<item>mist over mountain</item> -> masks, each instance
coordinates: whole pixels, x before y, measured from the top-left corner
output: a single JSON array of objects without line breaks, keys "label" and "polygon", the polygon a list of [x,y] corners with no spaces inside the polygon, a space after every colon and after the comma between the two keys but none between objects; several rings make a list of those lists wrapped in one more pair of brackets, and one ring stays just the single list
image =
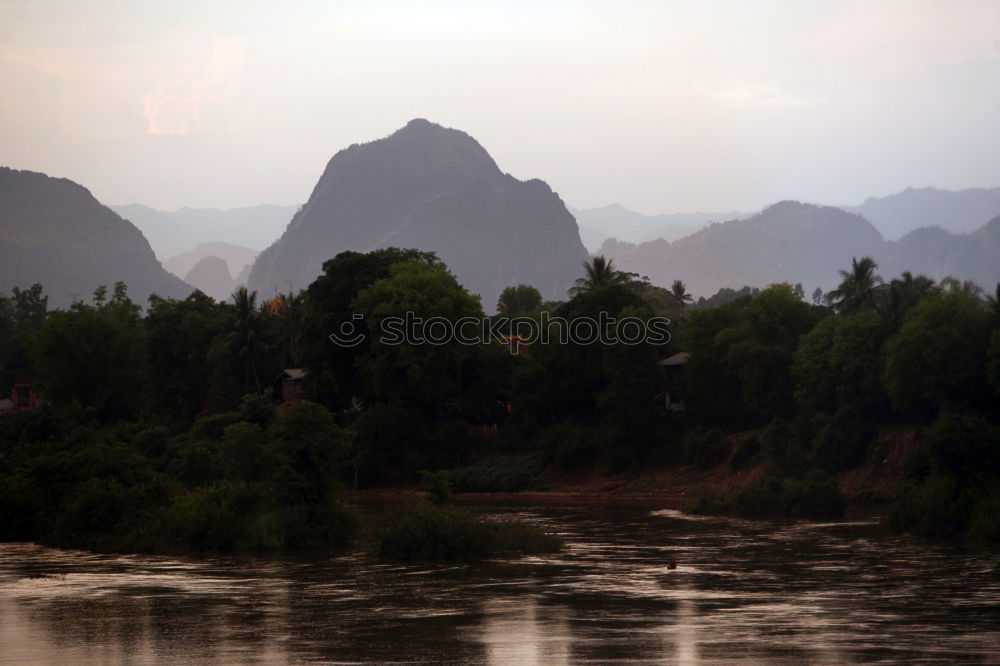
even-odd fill
[{"label": "mist over mountain", "polygon": [[185,281],[216,300],[227,301],[237,286],[235,279],[231,275],[226,260],[216,256],[205,256],[198,261],[188,272],[185,276]]},{"label": "mist over mountain", "polygon": [[[186,207],[173,211],[162,211],[138,204],[109,206],[116,212],[136,225],[145,235],[158,258],[165,259],[190,251],[201,244],[226,241],[235,242],[259,252],[276,240],[300,206],[281,206],[268,204],[224,210]],[[241,267],[230,267],[235,271],[239,271]]]},{"label": "mist over mountain", "polygon": [[612,204],[604,207],[585,209],[569,208],[580,226],[581,238],[588,249],[593,252],[598,250],[603,242],[609,238],[634,243],[649,241],[661,238],[672,241],[695,232],[709,222],[744,218],[748,214],[735,211],[723,212],[696,212],[648,215],[630,210],[618,204]]},{"label": "mist over mountain", "polygon": [[600,252],[613,259],[619,268],[648,276],[655,284],[666,286],[676,279],[682,279],[692,294],[708,297],[722,287],[763,286],[777,282],[801,283],[808,296],[817,286],[827,291],[839,285],[838,270],[850,266],[852,257],[873,256],[879,264],[879,274],[888,279],[908,270],[939,280],[947,276],[972,280],[988,290],[1000,279],[1000,217],[970,234],[953,234],[938,228],[917,229],[896,242],[885,241],[875,227],[862,216],[833,207],[785,201],[773,205],[747,219],[711,224],[703,230],[674,242],[661,240],[637,244],[607,240]]},{"label": "mist over mountain", "polygon": [[871,222],[887,240],[897,240],[907,233],[923,227],[935,226],[952,233],[968,234],[978,229],[1000,214],[1000,188],[984,189],[968,189],[951,191],[928,187],[924,188],[908,188],[901,192],[881,198],[869,198],[859,206],[842,208],[861,215]]},{"label": "mist over mountain", "polygon": [[88,300],[98,286],[105,285],[111,288],[116,281],[126,282],[132,301],[144,305],[149,295],[153,292],[165,297],[184,297],[192,291],[191,287],[162,267],[140,230],[107,207],[99,203],[86,188],[67,179],[55,178],[39,173],[0,167],[0,291],[8,292],[15,286],[26,288],[37,282],[44,286],[51,307],[65,307],[78,298]]},{"label": "mist over mountain", "polygon": [[305,206],[295,215],[284,234],[257,258],[247,285],[263,294],[304,288],[321,273],[323,262],[346,250],[365,251],[392,246],[435,251],[470,292],[481,294],[484,308],[491,312],[503,287],[524,282],[536,286],[546,298],[561,298],[580,272],[587,255],[574,220],[559,197],[541,180],[520,181],[502,172],[484,148],[468,134],[418,119],[386,138],[340,150],[329,162]]},{"label": "mist over mountain", "polygon": [[936,227],[921,228],[907,234],[897,242],[886,243],[881,256],[884,276],[894,276],[907,269],[914,274],[923,274],[938,280],[948,275],[963,280],[972,280],[991,294],[1000,278],[1000,215],[971,233],[967,234],[954,234]]},{"label": "mist over mountain", "polygon": [[876,229],[860,216],[836,208],[782,201],[749,218],[711,224],[699,231],[674,242],[659,240],[638,244],[607,241],[600,252],[614,259],[619,268],[646,275],[656,284],[668,286],[675,279],[683,280],[692,294],[708,297],[722,287],[761,286],[776,282],[801,283],[810,290],[819,285],[826,289],[833,284],[839,269],[853,257],[876,252],[884,242]]},{"label": "mist over mountain", "polygon": [[218,242],[200,244],[192,250],[163,260],[162,265],[173,274],[183,278],[191,271],[198,262],[207,257],[216,257],[224,260],[229,274],[234,278],[250,272],[248,268],[259,254],[256,250],[232,243]]}]

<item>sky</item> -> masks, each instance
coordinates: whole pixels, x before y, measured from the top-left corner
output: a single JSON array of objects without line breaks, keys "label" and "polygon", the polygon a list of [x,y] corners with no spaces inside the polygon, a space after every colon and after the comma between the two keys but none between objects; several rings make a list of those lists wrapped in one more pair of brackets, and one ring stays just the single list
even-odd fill
[{"label": "sky", "polygon": [[332,155],[342,148],[386,136],[416,116],[466,131],[486,147],[502,169],[521,179],[542,178],[571,206],[586,208],[616,203],[644,212],[755,210],[780,199],[851,205],[912,186],[1000,187],[1000,0],[739,1],[727,2],[519,2],[104,2],[0,0],[0,165],[70,178],[86,186],[105,204],[141,203],[163,209],[303,203]]}]

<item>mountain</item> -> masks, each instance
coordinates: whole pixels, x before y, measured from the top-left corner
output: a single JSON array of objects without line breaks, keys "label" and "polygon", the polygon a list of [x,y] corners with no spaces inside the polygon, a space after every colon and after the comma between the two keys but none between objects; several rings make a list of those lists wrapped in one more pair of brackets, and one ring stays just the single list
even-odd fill
[{"label": "mountain", "polygon": [[939,280],[949,275],[962,280],[972,280],[988,290],[1000,280],[1000,216],[971,234],[954,234],[935,227],[915,230],[896,242],[885,241],[875,227],[863,217],[839,208],[785,201],[773,205],[747,219],[712,224],[698,232],[674,242],[660,240],[637,244],[609,240],[602,246],[601,253],[614,260],[618,268],[646,275],[657,285],[668,286],[676,279],[682,279],[693,295],[709,297],[722,287],[762,287],[775,282],[801,283],[808,295],[818,286],[827,292],[840,283],[839,270],[850,267],[852,257],[871,256],[879,263],[879,273],[888,280],[907,270]]},{"label": "mountain", "polygon": [[1000,214],[1000,188],[950,191],[927,187],[918,189],[913,188],[882,198],[869,198],[861,205],[844,209],[860,214],[870,221],[888,240],[895,240],[910,232],[923,227],[937,226],[948,232],[965,234],[973,232]]},{"label": "mountain", "polygon": [[735,219],[744,217],[748,214],[734,211],[717,213],[707,212],[697,212],[647,215],[625,208],[617,203],[598,208],[584,209],[570,209],[580,226],[583,241],[590,251],[596,251],[605,240],[609,238],[636,243],[662,238],[672,241],[695,232],[709,222]]},{"label": "mountain", "polygon": [[185,281],[215,299],[223,301],[229,300],[232,293],[238,286],[230,273],[226,260],[219,257],[213,256],[207,256],[200,259],[185,276]]},{"label": "mountain", "polygon": [[435,251],[470,292],[481,294],[484,309],[491,312],[503,287],[520,283],[532,284],[547,298],[563,298],[587,257],[576,223],[558,196],[541,180],[520,181],[502,172],[484,148],[466,133],[417,118],[388,137],[339,151],[329,162],[305,206],[293,218],[282,237],[258,256],[247,285],[265,295],[305,287],[321,273],[323,262],[346,250],[365,251],[392,246]]},{"label": "mountain", "polygon": [[45,174],[0,167],[0,291],[7,292],[15,286],[25,288],[36,282],[41,283],[49,297],[49,307],[65,307],[77,298],[87,300],[99,285],[111,287],[117,281],[126,282],[132,301],[142,305],[153,292],[165,297],[184,297],[192,291],[191,287],[163,269],[143,235],[136,227],[96,200],[86,188],[70,180],[50,177]]},{"label": "mountain", "polygon": [[837,283],[837,270],[850,263],[850,257],[878,253],[884,242],[876,229],[860,216],[832,207],[823,207],[784,200],[749,218],[711,224],[700,231],[674,242],[660,240],[639,244],[608,242],[602,247],[602,253],[614,259],[619,268],[649,276],[656,285],[669,286],[674,279],[683,279],[691,294],[708,297],[722,287],[761,286],[776,282],[802,283],[810,292],[817,284],[827,290]]},{"label": "mountain", "polygon": [[928,227],[912,231],[896,242],[887,244],[886,250],[882,257],[883,276],[895,276],[907,269],[914,274],[923,274],[938,280],[948,275],[963,280],[972,280],[991,294],[1000,278],[1000,215],[970,234],[954,234],[936,227]]},{"label": "mountain", "polygon": [[[175,211],[161,211],[138,204],[110,206],[114,210],[137,226],[149,240],[150,244],[159,258],[171,257],[191,250],[200,244],[237,239],[241,245],[260,251],[279,237],[299,206],[262,205],[224,210],[213,209],[182,208]],[[230,267],[237,271],[242,267]]]},{"label": "mountain", "polygon": [[201,260],[207,257],[214,257],[221,258],[227,266],[227,270],[230,275],[240,275],[248,265],[252,264],[258,254],[256,250],[231,243],[213,242],[200,244],[192,250],[163,260],[163,266],[172,273],[180,277],[186,276],[189,271]]}]

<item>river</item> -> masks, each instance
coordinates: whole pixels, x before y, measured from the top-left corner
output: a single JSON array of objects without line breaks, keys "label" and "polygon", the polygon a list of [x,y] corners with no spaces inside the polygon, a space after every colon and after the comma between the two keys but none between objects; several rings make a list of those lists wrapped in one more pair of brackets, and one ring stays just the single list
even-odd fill
[{"label": "river", "polygon": [[[404,565],[379,563],[363,553],[343,556],[199,558],[93,554],[22,543],[0,544],[0,663],[74,664],[379,663],[529,664],[634,663],[1000,663],[1000,552],[886,535],[874,521],[774,523],[695,518],[676,512],[624,507],[493,507],[483,508],[486,513],[524,518],[564,535],[568,547],[556,555],[457,565]],[[678,569],[667,569],[669,558],[677,559]]]}]

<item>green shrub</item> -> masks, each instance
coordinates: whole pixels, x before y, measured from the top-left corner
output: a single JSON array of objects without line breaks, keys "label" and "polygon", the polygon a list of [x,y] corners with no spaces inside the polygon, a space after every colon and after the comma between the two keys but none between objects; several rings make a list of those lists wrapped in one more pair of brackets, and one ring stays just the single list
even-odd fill
[{"label": "green shrub", "polygon": [[748,466],[757,458],[761,451],[761,446],[759,438],[755,435],[750,435],[739,442],[729,460],[729,466],[730,470],[735,471],[743,469]]},{"label": "green shrub", "polygon": [[858,466],[864,460],[869,439],[865,425],[858,410],[851,407],[841,409],[825,424],[820,428],[813,442],[813,454],[816,466],[832,474]]},{"label": "green shrub", "polygon": [[191,433],[192,439],[203,439],[219,441],[222,438],[226,427],[243,420],[238,412],[224,412],[203,417],[195,421]]},{"label": "green shrub", "polygon": [[432,473],[426,470],[420,470],[419,473],[421,478],[419,487],[430,494],[430,501],[434,504],[440,505],[451,503],[453,499],[452,493],[448,479],[449,475],[448,471],[444,470]]},{"label": "green shrub", "polygon": [[768,464],[768,473],[773,476],[780,477],[798,476],[804,474],[811,466],[809,444],[800,434],[794,424],[776,417],[761,433],[760,437],[762,448]]},{"label": "green shrub", "polygon": [[684,462],[702,468],[712,467],[724,461],[729,452],[729,445],[720,431],[714,429],[692,428],[683,437],[682,444],[684,455]]},{"label": "green shrub", "polygon": [[481,460],[471,465],[453,470],[449,473],[449,483],[454,492],[513,492],[521,490],[539,489],[539,476],[543,468],[542,458],[537,457],[529,459],[494,458]]},{"label": "green shrub", "polygon": [[411,510],[377,532],[377,553],[380,558],[403,560],[472,560],[500,556],[559,551],[562,541],[557,537],[547,534],[539,528],[523,523],[482,520],[471,512],[453,505],[437,505],[421,501]]},{"label": "green shrub", "polygon": [[556,466],[562,469],[583,469],[594,464],[602,452],[612,446],[613,438],[605,428],[594,427],[573,423],[563,423],[546,430],[542,435],[540,444],[542,449]]},{"label": "green shrub", "polygon": [[687,508],[694,513],[732,515],[752,519],[789,518],[832,519],[841,517],[845,506],[844,499],[834,478],[822,470],[812,469],[802,478],[781,478],[770,476],[759,481],[726,491],[718,495],[702,494]]}]

